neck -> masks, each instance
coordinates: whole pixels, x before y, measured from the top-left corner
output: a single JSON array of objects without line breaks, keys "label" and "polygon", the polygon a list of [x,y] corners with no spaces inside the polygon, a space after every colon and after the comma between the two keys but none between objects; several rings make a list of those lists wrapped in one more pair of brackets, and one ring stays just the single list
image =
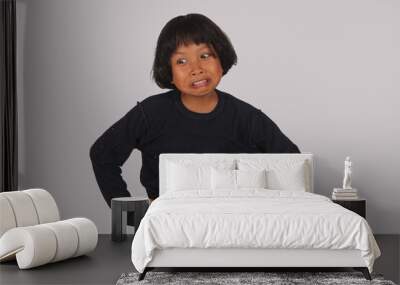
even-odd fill
[{"label": "neck", "polygon": [[214,89],[213,91],[208,94],[199,96],[190,95],[183,93],[180,94],[181,100],[185,107],[191,111],[201,113],[208,113],[212,111],[216,106],[218,102],[218,95]]}]

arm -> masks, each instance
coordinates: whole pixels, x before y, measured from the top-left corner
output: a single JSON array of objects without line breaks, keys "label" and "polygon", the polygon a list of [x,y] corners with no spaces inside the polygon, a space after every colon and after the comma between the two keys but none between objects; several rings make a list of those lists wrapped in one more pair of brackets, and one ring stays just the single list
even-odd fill
[{"label": "arm", "polygon": [[130,195],[127,189],[127,185],[121,175],[121,167],[130,155],[134,148],[141,144],[141,140],[147,129],[143,111],[138,103],[135,107],[130,110],[127,114],[114,124],[101,135],[90,148],[90,156],[95,176],[101,192],[108,206],[111,206],[111,199],[115,197],[129,197]]},{"label": "arm", "polygon": [[276,124],[266,115],[260,110],[257,110],[253,117],[251,128],[252,131],[251,136],[251,140],[262,153],[300,153],[299,149],[289,138],[285,136]]}]

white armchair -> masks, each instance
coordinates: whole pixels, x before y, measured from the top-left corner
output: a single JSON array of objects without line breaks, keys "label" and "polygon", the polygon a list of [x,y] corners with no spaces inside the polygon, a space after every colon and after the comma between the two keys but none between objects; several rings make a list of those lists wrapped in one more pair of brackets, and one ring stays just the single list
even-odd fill
[{"label": "white armchair", "polygon": [[98,232],[94,223],[90,220],[86,218],[76,218],[60,221],[59,211],[56,203],[50,193],[43,189],[29,189],[29,190],[6,192],[0,193],[0,262],[16,259],[20,269],[26,269],[83,255],[95,249],[98,238]]}]

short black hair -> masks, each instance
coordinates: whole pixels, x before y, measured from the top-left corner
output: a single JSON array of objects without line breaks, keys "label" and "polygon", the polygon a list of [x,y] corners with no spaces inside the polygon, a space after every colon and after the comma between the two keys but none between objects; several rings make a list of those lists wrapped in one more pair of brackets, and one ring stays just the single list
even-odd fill
[{"label": "short black hair", "polygon": [[199,44],[206,44],[217,53],[217,55],[220,60],[224,76],[232,66],[237,63],[237,55],[227,35],[212,21],[207,17],[201,14],[188,14],[175,17],[168,22],[163,28],[158,38],[154,61],[152,71],[153,78],[160,88],[176,89],[175,85],[171,83],[172,79],[172,73],[170,59],[175,50],[181,45],[187,45],[192,43]]}]

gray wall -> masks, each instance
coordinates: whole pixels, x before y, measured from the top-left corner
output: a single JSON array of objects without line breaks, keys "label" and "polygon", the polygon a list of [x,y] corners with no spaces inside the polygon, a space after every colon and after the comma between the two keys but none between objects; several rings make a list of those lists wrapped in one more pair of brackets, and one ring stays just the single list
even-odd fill
[{"label": "gray wall", "polygon": [[[367,200],[368,221],[375,233],[400,233],[400,194],[398,181],[400,165],[400,113],[400,16],[400,1],[321,1],[317,0],[295,1],[250,1],[245,5],[238,1],[168,1],[156,0],[128,1],[85,0],[80,1],[46,0],[18,0],[18,87],[20,114],[20,189],[39,187],[49,190],[57,201],[64,219],[82,215],[93,220],[101,233],[110,232],[110,212],[97,187],[89,157],[89,148],[96,138],[138,102],[151,95],[163,92],[149,78],[157,36],[164,24],[174,16],[194,12],[204,13],[216,22],[230,37],[237,51],[239,62],[221,81],[220,88],[261,109],[274,120],[289,137],[305,152],[313,152],[316,157],[316,193],[330,196],[333,187],[341,186],[344,157],[350,154],[354,164],[353,184]],[[139,180],[141,161],[140,152],[135,149],[123,168],[123,175],[132,194],[145,195],[145,191]]]}]

